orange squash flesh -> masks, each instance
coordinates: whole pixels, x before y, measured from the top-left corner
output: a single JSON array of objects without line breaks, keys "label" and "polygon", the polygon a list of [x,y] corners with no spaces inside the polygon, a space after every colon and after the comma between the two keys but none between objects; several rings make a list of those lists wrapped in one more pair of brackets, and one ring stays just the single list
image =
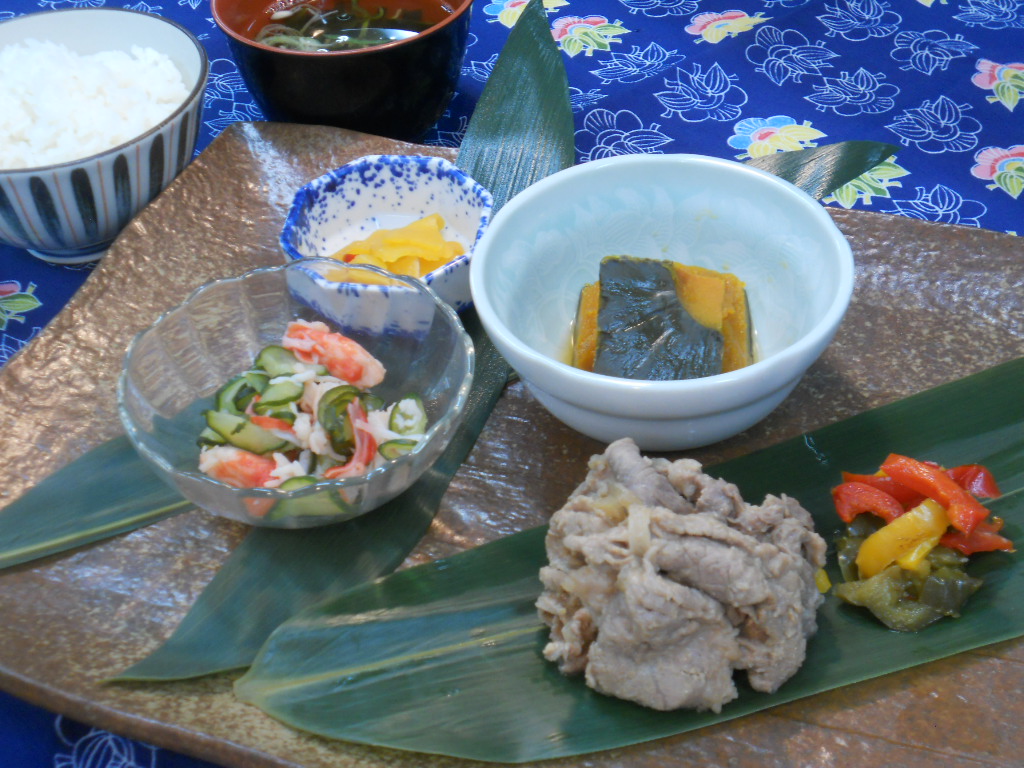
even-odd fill
[{"label": "orange squash flesh", "polygon": [[596,353],[598,333],[598,314],[600,299],[600,285],[597,281],[586,285],[581,291],[577,311],[573,348],[572,366],[592,372]]},{"label": "orange squash flesh", "polygon": [[683,304],[693,317],[706,326],[722,332],[724,341],[722,371],[727,372],[744,367],[752,362],[749,316],[744,283],[735,276],[700,267],[675,264],[679,294]]},{"label": "orange squash flesh", "polygon": [[724,348],[723,353],[723,372],[733,371],[753,363],[752,341],[747,298],[744,284],[735,275],[724,273],[726,288],[723,321]]}]

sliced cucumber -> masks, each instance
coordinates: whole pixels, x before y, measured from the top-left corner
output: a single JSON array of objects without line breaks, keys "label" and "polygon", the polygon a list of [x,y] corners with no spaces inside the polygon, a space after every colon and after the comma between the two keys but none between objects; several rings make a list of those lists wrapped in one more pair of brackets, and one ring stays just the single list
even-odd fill
[{"label": "sliced cucumber", "polygon": [[[294,498],[280,500],[268,513],[265,519],[276,521],[288,518],[331,517],[351,513],[349,507],[334,488],[324,488],[323,490]],[[281,490],[292,491],[311,486],[318,482],[315,477],[304,476],[288,479],[280,485]]]},{"label": "sliced cucumber", "polygon": [[415,394],[410,394],[405,396],[394,405],[389,420],[389,429],[397,434],[404,435],[422,434],[426,432],[427,426],[427,414],[421,398]]},{"label": "sliced cucumber", "polygon": [[[272,378],[284,376],[290,376],[307,369],[307,364],[299,360],[291,351],[280,345],[268,345],[261,350],[256,359],[255,366],[265,371]],[[320,365],[316,367],[318,375],[324,375],[328,374],[325,366]]]},{"label": "sliced cucumber", "polygon": [[359,395],[359,399],[364,411],[369,412],[385,408],[386,404],[382,398],[376,395],[366,392],[364,392]]},{"label": "sliced cucumber", "polygon": [[207,410],[204,414],[208,427],[223,437],[226,442],[236,447],[258,454],[264,454],[293,447],[292,443],[252,423],[244,417],[224,411]]},{"label": "sliced cucumber", "polygon": [[360,395],[360,390],[352,385],[344,384],[332,388],[322,395],[319,402],[317,412],[317,419],[323,427],[330,439],[332,448],[339,456],[348,457],[354,451],[355,431],[347,412],[348,405]]},{"label": "sliced cucumber", "polygon": [[297,415],[297,411],[287,405],[279,406],[262,410],[256,407],[254,409],[258,415],[270,417],[285,421],[293,425]]},{"label": "sliced cucumber", "polygon": [[200,446],[214,446],[226,444],[225,438],[213,429],[207,426],[200,433],[197,439],[197,444]]},{"label": "sliced cucumber", "polygon": [[378,447],[378,451],[384,458],[389,460],[396,459],[411,452],[419,441],[403,438],[383,442]]},{"label": "sliced cucumber", "polygon": [[218,390],[215,396],[216,410],[224,411],[238,415],[242,413],[255,396],[265,390],[269,382],[269,377],[263,373],[248,371],[232,378]]},{"label": "sliced cucumber", "polygon": [[280,490],[289,491],[295,490],[316,484],[318,481],[316,477],[309,475],[305,475],[287,479],[278,486]]},{"label": "sliced cucumber", "polygon": [[303,385],[289,379],[285,379],[271,384],[261,393],[259,401],[255,404],[254,409],[257,413],[265,414],[286,404],[297,401],[301,398],[304,389]]}]

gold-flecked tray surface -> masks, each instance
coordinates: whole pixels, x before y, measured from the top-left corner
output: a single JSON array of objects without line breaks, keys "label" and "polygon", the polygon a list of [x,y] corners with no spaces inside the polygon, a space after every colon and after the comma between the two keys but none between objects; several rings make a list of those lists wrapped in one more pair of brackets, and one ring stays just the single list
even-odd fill
[{"label": "gold-flecked tray surface", "polygon": [[[453,157],[453,150],[415,146],[330,128],[241,122],[229,128],[120,236],[95,272],[51,325],[0,372],[1,505],[15,498],[46,474],[120,431],[113,394],[124,348],[134,334],[208,280],[283,261],[276,239],[296,188],[362,154],[413,152]],[[466,768],[474,763],[333,742],[294,731],[233,698],[229,675],[165,685],[104,685],[101,681],[144,656],[168,636],[246,530],[240,525],[194,510],[116,539],[0,572],[0,688],[74,718],[233,768]],[[738,437],[688,454],[706,463],[729,459],[1024,354],[1024,238],[859,211],[830,211],[852,244],[857,264],[855,297],[835,340],[789,398],[768,419]],[[1024,640],[1014,640],[819,695],[696,732],[614,751],[550,762],[568,768],[649,768],[684,765],[778,768],[843,765],[956,768],[1020,766],[1024,733],[1019,724],[1019,693],[1024,690]],[[508,387],[468,460],[456,477],[428,534],[406,565],[450,554],[545,521],[586,473],[586,458],[604,447],[565,428],[542,410],[519,383]]]}]

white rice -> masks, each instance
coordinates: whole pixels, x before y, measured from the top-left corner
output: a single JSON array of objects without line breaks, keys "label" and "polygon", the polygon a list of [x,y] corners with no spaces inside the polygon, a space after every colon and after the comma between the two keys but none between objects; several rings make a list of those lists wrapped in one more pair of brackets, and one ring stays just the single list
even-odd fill
[{"label": "white rice", "polygon": [[102,152],[138,136],[167,118],[189,96],[181,73],[167,56],[147,47],[133,46],[130,52],[116,50],[81,56],[61,44],[28,39],[24,43],[0,47],[0,169],[28,168],[71,161]]}]

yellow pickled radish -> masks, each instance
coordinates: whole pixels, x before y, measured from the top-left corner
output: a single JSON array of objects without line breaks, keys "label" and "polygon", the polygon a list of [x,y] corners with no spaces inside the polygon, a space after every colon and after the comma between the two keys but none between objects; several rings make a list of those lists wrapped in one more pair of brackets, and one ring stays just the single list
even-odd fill
[{"label": "yellow pickled radish", "polygon": [[465,249],[461,243],[444,239],[443,233],[445,222],[441,215],[434,213],[399,228],[376,230],[365,239],[352,243],[337,251],[332,257],[338,260],[353,264],[369,264],[400,274],[416,277],[423,277],[464,253]]}]

